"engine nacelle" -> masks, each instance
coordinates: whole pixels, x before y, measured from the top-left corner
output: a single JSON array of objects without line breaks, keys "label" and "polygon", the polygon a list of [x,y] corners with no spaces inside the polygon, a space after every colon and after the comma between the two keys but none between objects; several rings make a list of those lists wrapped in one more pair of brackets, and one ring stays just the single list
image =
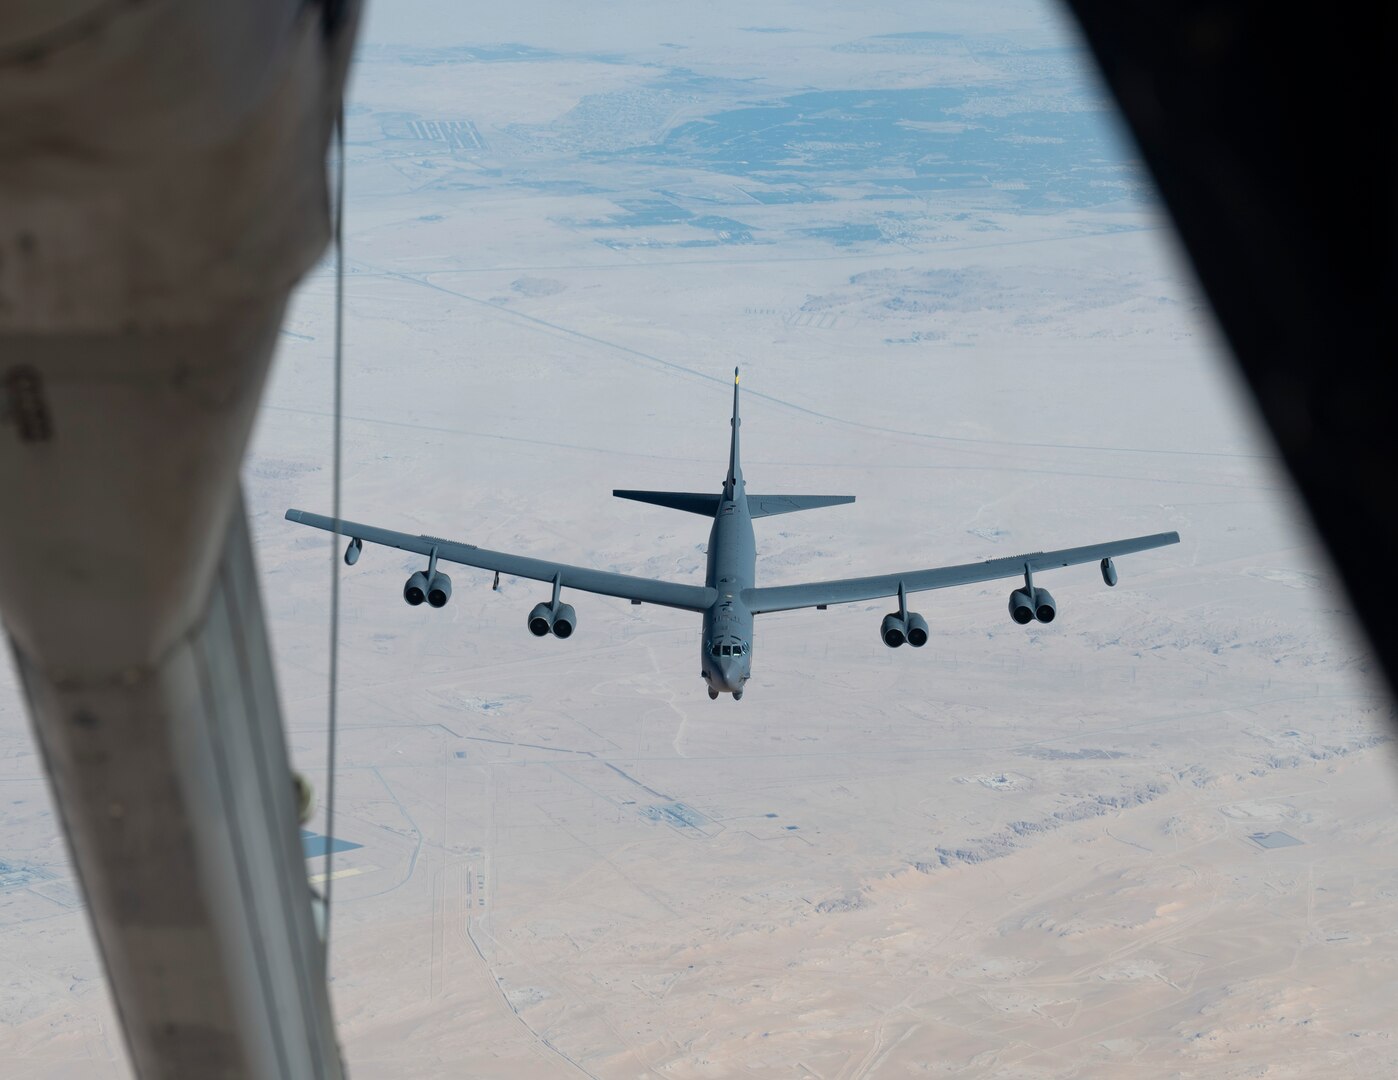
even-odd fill
[{"label": "engine nacelle", "polygon": [[554,615],[552,629],[555,636],[561,639],[565,639],[571,636],[577,626],[576,613],[572,605],[560,604]]},{"label": "engine nacelle", "polygon": [[1035,588],[1035,597],[1034,616],[1040,623],[1047,624],[1052,622],[1056,616],[1056,604],[1051,594],[1046,589]]},{"label": "engine nacelle", "polygon": [[904,644],[907,639],[908,626],[897,612],[887,614],[882,621],[880,635],[885,645],[891,648],[896,648]]},{"label": "engine nacelle", "polygon": [[532,609],[528,617],[528,626],[531,633],[537,637],[543,637],[550,633],[553,627],[554,619],[554,613],[550,604],[541,602]]},{"label": "engine nacelle", "polygon": [[911,612],[907,615],[906,626],[906,636],[908,643],[914,647],[919,648],[927,643],[929,636],[929,630],[927,622],[919,613]]},{"label": "engine nacelle", "polygon": [[447,574],[438,572],[431,578],[427,592],[427,601],[434,608],[444,607],[452,595],[452,583],[450,578]]},{"label": "engine nacelle", "polygon": [[411,575],[405,584],[403,594],[405,601],[412,606],[419,606],[427,599],[428,581],[425,571],[418,571]]},{"label": "engine nacelle", "polygon": [[362,551],[362,540],[358,538],[352,538],[347,546],[344,556],[344,562],[348,565],[352,566],[356,564]]},{"label": "engine nacelle", "polygon": [[1105,584],[1109,587],[1114,587],[1118,581],[1118,574],[1111,558],[1102,558],[1100,565],[1101,573]]},{"label": "engine nacelle", "polygon": [[1011,593],[1009,600],[1009,612],[1014,622],[1020,625],[1026,625],[1035,618],[1035,607],[1034,599],[1026,589],[1017,589]]}]

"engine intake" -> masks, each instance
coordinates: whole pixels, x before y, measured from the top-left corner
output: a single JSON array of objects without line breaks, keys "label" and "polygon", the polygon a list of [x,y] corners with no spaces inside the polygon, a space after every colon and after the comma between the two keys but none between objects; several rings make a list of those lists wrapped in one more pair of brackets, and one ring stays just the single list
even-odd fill
[{"label": "engine intake", "polygon": [[911,612],[907,615],[906,626],[906,635],[908,643],[915,648],[919,648],[925,645],[929,637],[929,630],[927,622],[919,613]]},{"label": "engine intake", "polygon": [[452,594],[452,584],[451,579],[447,574],[438,572],[431,578],[427,592],[427,601],[433,608],[440,608],[446,605]]},{"label": "engine intake", "polygon": [[427,599],[428,581],[425,571],[417,571],[408,578],[405,584],[403,594],[405,601],[411,606],[419,606]]},{"label": "engine intake", "polygon": [[1056,616],[1056,604],[1051,594],[1046,589],[1035,588],[1034,616],[1040,623],[1047,624],[1052,622]]},{"label": "engine intake", "polygon": [[552,627],[554,635],[560,639],[566,639],[571,636],[577,626],[576,613],[572,605],[564,603],[560,605],[554,615]]},{"label": "engine intake", "polygon": [[1009,612],[1014,622],[1020,625],[1026,625],[1035,618],[1035,607],[1034,599],[1026,589],[1017,589],[1011,593],[1009,600]]},{"label": "engine intake", "polygon": [[886,614],[882,622],[880,632],[881,637],[886,647],[895,648],[900,647],[908,638],[908,626],[898,612]]},{"label": "engine intake", "polygon": [[553,628],[554,620],[554,612],[549,604],[541,602],[534,607],[529,614],[527,622],[530,632],[537,637],[543,637],[550,633]]}]

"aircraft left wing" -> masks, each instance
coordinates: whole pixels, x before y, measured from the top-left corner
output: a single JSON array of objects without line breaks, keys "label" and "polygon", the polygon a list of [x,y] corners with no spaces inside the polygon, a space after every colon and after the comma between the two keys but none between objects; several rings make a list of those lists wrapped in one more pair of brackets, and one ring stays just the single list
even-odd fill
[{"label": "aircraft left wing", "polygon": [[1086,563],[1172,544],[1180,541],[1177,531],[1053,551],[1029,553],[981,562],[873,576],[785,586],[751,588],[743,591],[743,600],[753,614],[846,603],[897,595],[900,588],[909,593],[1022,576],[1027,569],[1031,572]]},{"label": "aircraft left wing", "polygon": [[383,545],[458,564],[543,582],[559,581],[561,587],[679,609],[700,612],[712,607],[717,595],[713,588],[631,576],[494,551],[433,536],[408,534],[343,520],[336,524],[333,518],[296,509],[288,509],[285,519],[366,543]]}]

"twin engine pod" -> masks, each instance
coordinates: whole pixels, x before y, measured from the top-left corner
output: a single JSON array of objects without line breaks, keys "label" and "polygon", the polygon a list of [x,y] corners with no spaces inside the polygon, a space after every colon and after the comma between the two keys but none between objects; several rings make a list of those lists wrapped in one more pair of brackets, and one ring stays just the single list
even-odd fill
[{"label": "twin engine pod", "polygon": [[425,571],[418,571],[411,575],[405,584],[403,594],[405,601],[411,606],[419,606],[425,601],[434,608],[440,608],[446,605],[452,595],[452,585],[450,577],[446,573],[437,572],[429,579]]},{"label": "twin engine pod", "polygon": [[1009,611],[1015,623],[1025,625],[1036,619],[1043,624],[1051,623],[1056,616],[1056,603],[1048,590],[1036,587],[1032,591],[1022,588],[1011,593],[1009,601]]},{"label": "twin engine pod", "polygon": [[909,612],[905,618],[897,611],[884,616],[881,626],[880,635],[885,645],[891,648],[897,648],[906,642],[914,647],[921,647],[926,644],[929,636],[928,624],[919,613]]},{"label": "twin engine pod", "polygon": [[532,609],[527,620],[530,632],[537,637],[543,637],[551,632],[560,639],[565,639],[571,636],[577,626],[576,613],[572,605],[563,603],[555,607],[545,602],[541,602]]}]

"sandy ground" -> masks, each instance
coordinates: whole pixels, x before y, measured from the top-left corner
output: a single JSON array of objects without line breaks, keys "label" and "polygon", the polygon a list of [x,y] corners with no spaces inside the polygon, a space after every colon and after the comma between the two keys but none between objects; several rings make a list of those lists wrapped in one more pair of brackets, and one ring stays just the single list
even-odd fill
[{"label": "sandy ground", "polygon": [[[778,47],[734,6],[703,26],[626,23],[607,58],[597,32],[507,13],[451,42],[527,41],[546,57],[471,59],[427,37],[439,6],[372,20],[351,113],[346,516],[629,573],[701,581],[706,522],[609,498],[612,487],[715,490],[723,474],[731,367],[744,365],[744,463],[752,491],[857,494],[855,505],[758,522],[760,581],[774,583],[897,570],[1177,528],[1181,545],[1120,560],[1121,585],[1108,591],[1092,566],[1051,574],[1061,616],[1051,627],[1014,627],[999,583],[918,597],[933,633],[926,649],[885,650],[876,635],[883,602],[762,617],[756,630],[753,680],[744,701],[708,701],[698,674],[698,618],[575,594],[581,627],[571,641],[533,640],[523,621],[546,587],[462,569],[446,610],[408,609],[398,593],[418,559],[373,549],[344,578],[340,835],[363,846],[335,858],[334,1000],[354,1077],[1377,1077],[1398,1069],[1391,1019],[1398,1004],[1398,838],[1390,707],[1368,680],[1366,653],[1345,632],[1346,601],[1303,527],[1303,514],[1246,409],[1158,209],[1114,172],[1124,196],[1026,205],[1005,175],[985,186],[869,197],[897,161],[819,172],[823,201],[759,201],[789,183],[623,150],[754,99],[824,88],[997,87],[1050,103],[1093,99],[1077,59],[1044,72],[1033,50],[1060,32],[1033,8],[1005,7],[1002,39],[970,8],[947,8],[958,41],[876,36],[929,28],[896,7],[856,33],[813,14]],[[10,671],[0,676],[0,1072],[15,1077],[124,1077],[120,1038]],[[323,789],[328,553],[324,538],[281,520],[287,506],[328,510],[330,278],[322,267],[297,294],[245,472],[293,759]],[[454,147],[415,123],[459,120]],[[801,20],[800,6],[779,5],[764,28]],[[656,201],[691,215],[665,222]]]}]

